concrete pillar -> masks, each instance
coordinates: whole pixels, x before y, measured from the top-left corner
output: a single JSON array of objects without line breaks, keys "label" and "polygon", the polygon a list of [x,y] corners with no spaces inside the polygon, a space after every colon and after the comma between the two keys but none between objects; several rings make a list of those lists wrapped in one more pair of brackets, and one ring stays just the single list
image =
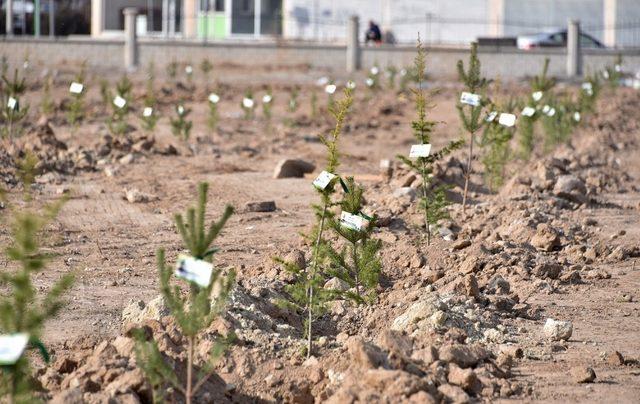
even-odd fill
[{"label": "concrete pillar", "polygon": [[505,35],[504,30],[505,4],[505,0],[489,0],[488,5],[489,11],[488,9],[489,20],[490,20],[488,36],[493,37],[501,37]]},{"label": "concrete pillar", "polygon": [[97,37],[101,36],[104,26],[104,0],[91,0],[91,37]]},{"label": "concrete pillar", "polygon": [[346,64],[346,69],[348,73],[354,72],[360,68],[359,26],[359,16],[354,15],[349,18],[347,29]]},{"label": "concrete pillar", "polygon": [[617,0],[604,0],[603,3],[604,33],[603,42],[605,46],[610,47],[616,47],[616,33],[617,11]]},{"label": "concrete pillar", "polygon": [[55,35],[55,9],[54,0],[49,0],[49,35],[52,39]]},{"label": "concrete pillar", "polygon": [[572,78],[580,76],[582,72],[582,65],[580,43],[579,39],[580,31],[580,23],[576,20],[568,20],[567,39],[567,77]]},{"label": "concrete pillar", "polygon": [[8,36],[12,36],[13,34],[13,0],[7,0],[6,3],[6,35]]},{"label": "concrete pillar", "polygon": [[125,36],[124,57],[125,67],[129,70],[133,70],[137,67],[138,61],[137,59],[138,55],[137,42],[136,21],[138,10],[133,7],[124,8]]},{"label": "concrete pillar", "polygon": [[185,38],[195,38],[197,35],[197,4],[196,0],[183,0],[183,33]]},{"label": "concrete pillar", "polygon": [[34,36],[36,37],[40,37],[41,33],[41,0],[34,0]]}]

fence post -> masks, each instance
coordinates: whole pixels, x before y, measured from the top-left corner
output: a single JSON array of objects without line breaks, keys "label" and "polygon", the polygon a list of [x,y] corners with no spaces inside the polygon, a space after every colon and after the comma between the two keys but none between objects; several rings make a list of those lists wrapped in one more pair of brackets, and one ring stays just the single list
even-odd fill
[{"label": "fence post", "polygon": [[6,3],[6,36],[12,36],[13,34],[13,0],[7,0]]},{"label": "fence post", "polygon": [[346,67],[347,72],[351,73],[354,72],[360,68],[360,61],[359,32],[359,17],[355,15],[352,15],[349,20],[347,28]]},{"label": "fence post", "polygon": [[124,12],[125,33],[124,58],[125,68],[128,70],[135,70],[138,64],[137,33],[136,21],[137,15],[137,8],[129,7],[124,9],[123,14]]},{"label": "fence post", "polygon": [[568,20],[567,37],[567,76],[570,78],[578,77],[582,72],[582,66],[580,42],[579,38],[580,34],[580,22],[577,20]]}]

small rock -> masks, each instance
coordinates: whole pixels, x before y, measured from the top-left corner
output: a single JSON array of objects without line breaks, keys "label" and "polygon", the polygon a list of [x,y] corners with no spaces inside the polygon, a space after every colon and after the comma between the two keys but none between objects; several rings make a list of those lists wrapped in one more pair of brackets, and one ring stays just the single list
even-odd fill
[{"label": "small rock", "polygon": [[332,290],[345,291],[349,289],[349,285],[344,281],[336,277],[333,277],[324,284],[324,288],[327,289]]},{"label": "small rock", "polygon": [[439,355],[440,360],[456,363],[458,365],[463,368],[471,367],[490,357],[490,352],[480,345],[476,344],[462,345],[464,344],[452,344],[440,348]]},{"label": "small rock", "polygon": [[548,318],[544,326],[543,330],[543,334],[548,338],[554,341],[567,340],[571,337],[573,329],[572,323],[569,321],[559,321],[549,318]]},{"label": "small rock", "polygon": [[364,341],[361,337],[350,337],[346,344],[347,350],[354,364],[358,365],[363,368],[374,369],[384,362],[384,355],[373,345]]},{"label": "small rock", "polygon": [[594,370],[589,367],[575,367],[571,369],[571,373],[573,380],[577,383],[590,383],[596,379],[596,375]]},{"label": "small rock", "polygon": [[305,253],[300,250],[295,250],[291,251],[284,259],[284,262],[288,263],[293,264],[302,270],[306,268],[306,259],[304,254]]},{"label": "small rock", "polygon": [[275,201],[261,201],[259,202],[248,202],[245,206],[245,210],[248,212],[272,212],[276,210],[276,205]]},{"label": "small rock", "polygon": [[471,241],[467,239],[460,239],[452,244],[452,248],[455,250],[461,250],[471,245]]},{"label": "small rock", "polygon": [[277,179],[282,178],[300,178],[304,177],[304,174],[311,173],[315,170],[315,164],[299,159],[282,159],[277,165],[274,171],[273,177]]},{"label": "small rock", "polygon": [[128,202],[133,203],[142,203],[149,202],[152,198],[151,196],[140,191],[136,188],[128,190],[125,190],[125,198]]},{"label": "small rock", "polygon": [[438,387],[438,390],[445,398],[444,402],[451,403],[460,404],[469,403],[470,401],[469,397],[465,391],[460,387],[449,384],[443,384]]},{"label": "small rock", "polygon": [[395,189],[392,194],[394,198],[407,198],[412,201],[416,196],[417,195],[416,190],[410,187],[402,187]]},{"label": "small rock", "polygon": [[536,248],[541,251],[551,251],[555,248],[560,246],[560,238],[557,230],[552,227],[546,223],[542,223],[537,226],[536,233],[531,239],[530,243]]},{"label": "small rock", "polygon": [[608,353],[605,358],[606,363],[614,366],[623,365],[625,362],[623,357],[621,353],[617,351],[613,351]]},{"label": "small rock", "polygon": [[476,277],[472,274],[470,274],[464,277],[464,290],[466,295],[472,297],[478,297],[479,295],[479,288],[478,283]]},{"label": "small rock", "polygon": [[459,386],[466,391],[471,391],[474,387],[477,381],[477,377],[475,373],[472,369],[461,369],[458,365],[451,363],[453,364],[449,364],[449,372],[447,377],[448,383]]}]

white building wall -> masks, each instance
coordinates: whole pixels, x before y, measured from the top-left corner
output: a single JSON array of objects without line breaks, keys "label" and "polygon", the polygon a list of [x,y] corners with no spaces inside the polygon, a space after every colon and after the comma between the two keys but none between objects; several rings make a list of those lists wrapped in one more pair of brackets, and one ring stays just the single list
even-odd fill
[{"label": "white building wall", "polygon": [[615,38],[616,46],[627,46],[640,47],[640,0],[617,0],[615,30]]}]

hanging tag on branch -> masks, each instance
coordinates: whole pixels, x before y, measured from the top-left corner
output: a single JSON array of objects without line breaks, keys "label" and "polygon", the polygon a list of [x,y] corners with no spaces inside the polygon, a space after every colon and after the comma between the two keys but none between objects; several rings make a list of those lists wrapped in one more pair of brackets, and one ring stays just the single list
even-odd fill
[{"label": "hanging tag on branch", "polygon": [[415,144],[417,145],[412,145],[410,151],[409,156],[410,158],[427,157],[430,155],[431,148],[431,144]]},{"label": "hanging tag on branch", "polygon": [[147,117],[147,118],[152,116],[153,112],[153,108],[151,107],[145,107],[143,111],[143,117]]},{"label": "hanging tag on branch", "polygon": [[182,254],[178,256],[175,274],[176,276],[195,283],[202,287],[208,287],[210,283],[213,270],[213,266],[211,263]]},{"label": "hanging tag on branch", "polygon": [[127,101],[119,95],[114,98],[113,103],[115,106],[121,109],[125,107],[127,103]]},{"label": "hanging tag on branch", "polygon": [[13,97],[9,97],[8,101],[7,102],[7,107],[11,110],[18,110],[18,100]]},{"label": "hanging tag on branch", "polygon": [[83,84],[76,82],[72,82],[69,89],[70,93],[75,94],[81,94],[83,90],[84,87]]},{"label": "hanging tag on branch", "polygon": [[532,96],[533,100],[537,102],[541,100],[543,96],[543,92],[541,91],[537,91],[533,93],[532,92]]},{"label": "hanging tag on branch", "polygon": [[513,114],[505,113],[501,113],[499,119],[499,124],[500,124],[507,127],[512,127],[515,125],[516,121],[516,116]]},{"label": "hanging tag on branch", "polygon": [[313,181],[313,185],[320,190],[324,190],[337,176],[334,174],[330,173],[326,171],[322,171],[318,177]]},{"label": "hanging tag on branch", "polygon": [[211,104],[216,104],[220,101],[220,97],[216,94],[215,93],[211,93],[208,98],[209,102],[213,103]]},{"label": "hanging tag on branch", "polygon": [[325,92],[330,95],[335,93],[336,89],[336,85],[332,84],[328,84],[325,88]]},{"label": "hanging tag on branch", "polygon": [[27,345],[29,339],[29,335],[25,333],[16,333],[18,334],[4,335],[0,335],[0,365],[13,365],[20,359]]},{"label": "hanging tag on branch", "polygon": [[253,108],[254,104],[254,100],[250,98],[244,98],[242,102],[243,107],[249,109]]},{"label": "hanging tag on branch", "polygon": [[521,113],[522,115],[527,117],[531,117],[535,114],[536,110],[533,108],[528,106],[524,108]]},{"label": "hanging tag on branch", "polygon": [[481,97],[480,95],[466,92],[461,93],[460,103],[470,105],[476,107],[480,105]]},{"label": "hanging tag on branch", "polygon": [[493,122],[498,114],[498,112],[496,111],[491,111],[493,112],[489,113],[486,119],[486,122]]},{"label": "hanging tag on branch", "polygon": [[344,227],[357,231],[362,231],[366,229],[369,224],[369,220],[368,220],[362,216],[343,211],[340,217],[340,224]]}]

